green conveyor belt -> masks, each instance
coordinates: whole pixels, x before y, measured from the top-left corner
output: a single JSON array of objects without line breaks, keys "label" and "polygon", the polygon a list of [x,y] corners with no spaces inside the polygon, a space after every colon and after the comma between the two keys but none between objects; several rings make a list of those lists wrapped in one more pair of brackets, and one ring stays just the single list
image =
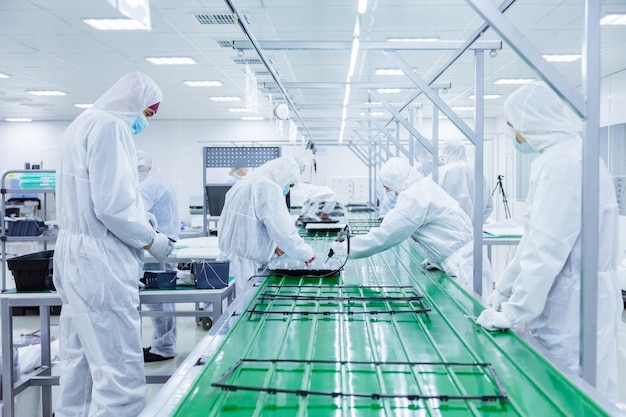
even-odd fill
[{"label": "green conveyor belt", "polygon": [[[419,265],[423,258],[412,241],[370,258],[348,261],[340,278],[302,278],[268,277],[248,306],[281,313],[242,313],[178,406],[174,416],[493,416],[608,416],[605,411],[517,335],[510,331],[490,333],[477,326],[472,318],[480,314],[483,307],[445,275],[437,271],[425,271]],[[327,251],[333,237],[307,235],[320,257]],[[425,313],[388,314],[389,310],[421,309],[424,305],[431,310]],[[423,303],[414,299],[415,291],[424,296]],[[233,390],[211,386],[218,381]],[[502,394],[506,392],[507,399],[491,399]],[[394,300],[377,300],[376,297],[390,297]],[[262,293],[280,295],[261,298]],[[459,363],[463,365],[443,365],[439,363]],[[484,364],[491,364],[495,375]],[[301,287],[277,288],[296,285]]]}]

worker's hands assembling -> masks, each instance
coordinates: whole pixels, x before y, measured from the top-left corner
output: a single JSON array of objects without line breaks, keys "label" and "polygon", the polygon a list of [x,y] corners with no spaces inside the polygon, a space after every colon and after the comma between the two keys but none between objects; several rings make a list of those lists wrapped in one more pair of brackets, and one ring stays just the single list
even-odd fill
[{"label": "worker's hands assembling", "polygon": [[167,236],[161,233],[156,233],[155,237],[151,245],[147,250],[156,260],[160,262],[164,262],[174,248],[173,244]]},{"label": "worker's hands assembling", "polygon": [[512,324],[506,317],[504,313],[496,311],[492,309],[485,309],[477,319],[475,322],[484,328],[489,331],[494,331],[506,329],[510,328]]},{"label": "worker's hands assembling", "polygon": [[156,218],[153,214],[149,212],[145,212],[146,219],[150,224],[154,230],[157,230],[158,226],[158,222]]},{"label": "worker's hands assembling", "polygon": [[501,311],[501,304],[508,301],[509,297],[502,294],[498,291],[494,290],[488,297],[486,301],[485,306],[496,311]]},{"label": "worker's hands assembling", "polygon": [[348,256],[347,247],[347,243],[344,241],[340,242],[334,242],[331,244],[331,248],[333,252],[334,256],[342,257],[346,257]]}]

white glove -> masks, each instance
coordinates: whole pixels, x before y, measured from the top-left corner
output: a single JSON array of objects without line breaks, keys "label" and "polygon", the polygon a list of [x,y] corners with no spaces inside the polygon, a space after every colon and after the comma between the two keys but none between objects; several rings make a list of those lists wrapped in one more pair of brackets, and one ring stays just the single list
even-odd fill
[{"label": "white glove", "polygon": [[484,328],[489,331],[495,331],[503,329],[507,329],[512,326],[511,322],[505,317],[504,313],[496,311],[492,309],[485,309],[477,319],[475,322]]},{"label": "white glove", "polygon": [[158,226],[158,222],[155,216],[151,213],[146,211],[145,214],[146,219],[150,224],[154,230],[157,230]]},{"label": "white glove", "polygon": [[496,311],[501,311],[501,304],[508,301],[509,297],[502,294],[497,290],[494,290],[488,297],[486,301],[485,306]]},{"label": "white glove", "polygon": [[347,247],[347,243],[348,242],[345,241],[341,242],[334,242],[331,244],[331,248],[334,253],[334,256],[341,257],[346,257],[348,256]]},{"label": "white glove", "polygon": [[432,270],[441,269],[437,264],[431,263],[430,262],[428,259],[424,259],[424,261],[422,261],[421,266],[425,268],[427,270]]},{"label": "white glove", "polygon": [[161,233],[156,233],[153,241],[151,246],[148,251],[156,260],[160,262],[164,262],[165,260],[172,251],[174,247],[172,243],[167,236]]}]

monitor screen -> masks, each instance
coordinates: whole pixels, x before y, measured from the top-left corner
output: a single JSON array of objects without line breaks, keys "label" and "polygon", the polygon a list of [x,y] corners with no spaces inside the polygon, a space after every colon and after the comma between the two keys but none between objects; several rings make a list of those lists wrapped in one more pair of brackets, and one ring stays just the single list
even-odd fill
[{"label": "monitor screen", "polygon": [[205,199],[207,206],[207,211],[210,216],[219,216],[223,208],[225,200],[225,196],[228,191],[232,185],[230,184],[225,184],[205,184]]}]

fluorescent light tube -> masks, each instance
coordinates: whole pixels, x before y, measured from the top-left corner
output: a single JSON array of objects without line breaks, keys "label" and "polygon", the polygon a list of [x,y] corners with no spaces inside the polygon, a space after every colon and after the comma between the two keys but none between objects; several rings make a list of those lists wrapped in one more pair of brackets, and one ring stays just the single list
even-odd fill
[{"label": "fluorescent light tube", "polygon": [[65,93],[60,91],[52,90],[28,90],[25,92],[32,95],[41,96],[64,96],[67,94]]},{"label": "fluorescent light tube", "polygon": [[145,59],[156,65],[189,65],[196,64],[195,60],[189,57],[150,57]]},{"label": "fluorescent light tube", "polygon": [[184,81],[184,84],[191,87],[219,87],[223,86],[223,83],[219,81]]},{"label": "fluorescent light tube", "polygon": [[146,27],[141,23],[135,20],[131,19],[83,19],[83,22],[87,24],[95,29],[100,30],[146,30]]},{"label": "fluorescent light tube", "polygon": [[510,78],[512,79],[499,79],[494,82],[494,84],[507,85],[515,85],[526,84],[535,81],[534,79],[516,79]]},{"label": "fluorescent light tube", "polygon": [[236,96],[212,96],[214,97],[209,97],[209,100],[219,102],[228,102],[241,101],[241,98]]},{"label": "fluorescent light tube", "polygon": [[10,117],[3,119],[8,122],[31,122],[32,120],[33,119],[25,118],[13,117]]},{"label": "fluorescent light tube", "polygon": [[545,54],[547,55],[542,55],[544,59],[549,62],[573,62],[581,59],[582,55],[580,54]]},{"label": "fluorescent light tube", "polygon": [[600,21],[601,26],[602,25],[626,25],[626,14],[616,13],[611,13],[613,14],[608,14],[603,17]]}]

